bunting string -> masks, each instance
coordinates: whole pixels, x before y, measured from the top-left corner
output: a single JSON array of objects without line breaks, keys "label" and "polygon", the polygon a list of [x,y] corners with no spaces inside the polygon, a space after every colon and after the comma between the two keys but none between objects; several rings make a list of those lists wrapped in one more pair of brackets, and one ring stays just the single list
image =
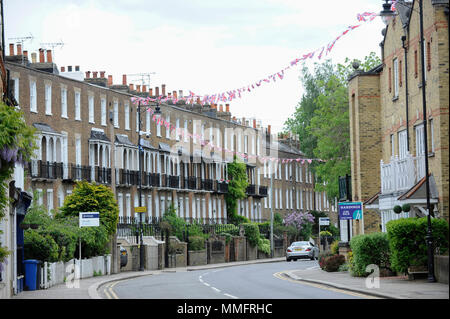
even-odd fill
[{"label": "bunting string", "polygon": [[[133,103],[136,104],[140,102],[143,105],[147,105],[151,102],[155,102],[164,103],[171,100],[174,104],[181,100],[188,104],[193,104],[198,102],[202,105],[209,104],[216,104],[222,102],[230,102],[237,98],[241,98],[244,93],[251,92],[258,88],[263,84],[274,82],[278,79],[283,80],[287,72],[296,66],[302,61],[316,57],[321,60],[324,55],[327,56],[332,50],[336,42],[351,31],[359,27],[364,23],[373,21],[379,14],[372,12],[364,12],[357,15],[358,24],[349,26],[338,36],[328,44],[293,60],[285,67],[279,71],[267,76],[266,77],[246,86],[220,93],[201,95],[196,94],[190,90],[188,96],[178,97],[172,97],[162,96],[142,98],[143,97],[132,98]],[[393,4],[393,8],[395,11],[395,1]]]}]

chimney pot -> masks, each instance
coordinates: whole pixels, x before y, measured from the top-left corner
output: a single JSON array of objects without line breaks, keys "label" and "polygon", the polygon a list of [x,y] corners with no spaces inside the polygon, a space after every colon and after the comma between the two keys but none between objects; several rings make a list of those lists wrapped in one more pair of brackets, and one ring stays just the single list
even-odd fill
[{"label": "chimney pot", "polygon": [[9,48],[10,56],[14,56],[14,43],[10,43],[9,46]]},{"label": "chimney pot", "polygon": [[151,88],[149,88],[149,95],[152,96],[153,96],[153,89]]},{"label": "chimney pot", "polygon": [[32,63],[36,63],[37,59],[37,54],[34,52],[32,52],[31,55]]},{"label": "chimney pot", "polygon": [[89,71],[84,72],[86,73],[86,78],[90,78],[90,73],[92,72]]},{"label": "chimney pot", "polygon": [[65,72],[65,66],[61,66],[61,72]]},{"label": "chimney pot", "polygon": [[165,92],[166,94],[165,89],[166,85],[164,84],[162,84],[162,96],[164,96],[166,95]]},{"label": "chimney pot", "polygon": [[93,71],[93,78],[97,78],[97,76],[98,72],[97,71]]},{"label": "chimney pot", "polygon": [[50,50],[48,50],[46,51],[47,55],[47,63],[52,63],[52,51]]},{"label": "chimney pot", "polygon": [[29,51],[25,50],[23,52],[24,57],[27,58],[28,58],[28,52]]},{"label": "chimney pot", "polygon": [[105,71],[100,71],[100,78],[105,78]]},{"label": "chimney pot", "polygon": [[112,86],[113,84],[113,79],[112,75],[108,75],[108,86]]},{"label": "chimney pot", "polygon": [[155,87],[155,94],[158,98],[159,96],[159,87]]},{"label": "chimney pot", "polygon": [[127,78],[126,74],[123,74],[122,84],[125,85],[127,85]]},{"label": "chimney pot", "polygon": [[134,91],[134,84],[130,83],[129,86],[130,91]]},{"label": "chimney pot", "polygon": [[139,92],[141,91],[141,85],[136,85],[136,89],[138,93]]},{"label": "chimney pot", "polygon": [[146,85],[142,85],[142,92],[145,92],[143,93],[147,92],[147,86]]},{"label": "chimney pot", "polygon": [[22,45],[21,44],[17,44],[17,55],[22,55]]},{"label": "chimney pot", "polygon": [[45,62],[44,55],[44,51],[41,47],[39,50],[39,61],[40,63],[44,63]]},{"label": "chimney pot", "polygon": [[268,130],[268,134],[271,134],[271,125],[268,125],[267,132]]},{"label": "chimney pot", "polygon": [[219,111],[222,112],[223,112],[223,106],[221,103],[219,106]]}]

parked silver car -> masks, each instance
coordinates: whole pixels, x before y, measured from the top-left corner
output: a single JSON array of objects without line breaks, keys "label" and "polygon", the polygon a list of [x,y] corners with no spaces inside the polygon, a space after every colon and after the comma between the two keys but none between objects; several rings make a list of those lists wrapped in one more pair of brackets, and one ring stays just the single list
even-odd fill
[{"label": "parked silver car", "polygon": [[299,242],[294,242],[287,248],[286,253],[286,260],[288,261],[295,260],[303,258],[308,258],[312,260],[317,259],[319,254],[319,249],[315,245],[308,241],[297,241]]}]

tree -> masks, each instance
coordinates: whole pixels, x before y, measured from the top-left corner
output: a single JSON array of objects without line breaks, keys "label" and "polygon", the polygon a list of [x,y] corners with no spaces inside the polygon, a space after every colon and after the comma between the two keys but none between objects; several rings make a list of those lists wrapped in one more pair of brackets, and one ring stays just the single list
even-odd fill
[{"label": "tree", "polygon": [[230,181],[228,185],[228,191],[225,197],[227,208],[227,215],[229,222],[230,222],[236,225],[243,223],[247,223],[250,221],[244,217],[237,214],[237,199],[243,199],[247,196],[246,194],[246,190],[248,186],[248,180],[246,172],[246,164],[242,162],[238,161],[236,156],[234,156],[234,160],[227,165],[228,178]]},{"label": "tree", "polygon": [[311,235],[312,229],[312,225],[314,221],[314,217],[311,213],[307,212],[296,212],[294,211],[286,216],[285,221],[285,225],[288,226],[294,226],[297,230],[297,234],[305,240],[308,240]]},{"label": "tree", "polygon": [[311,168],[317,178],[316,191],[325,191],[330,199],[338,197],[338,177],[350,173],[350,129],[348,103],[348,77],[354,70],[351,64],[355,61],[359,62],[362,70],[367,71],[382,63],[373,51],[363,61],[355,60],[351,62],[347,57],[344,64],[333,65],[329,59],[321,64],[315,63],[313,74],[306,66],[302,68],[301,80],[305,91],[292,117],[285,122],[285,130],[298,134],[302,151],[308,158],[321,158],[324,162],[313,161]]},{"label": "tree", "polygon": [[72,194],[66,197],[64,204],[60,209],[60,212],[54,217],[59,218],[71,216],[74,217],[78,217],[80,212],[99,212],[100,218],[100,224],[104,227],[109,235],[113,235],[116,231],[117,225],[119,218],[119,212],[118,205],[110,188],[103,185],[97,185],[94,183],[89,183],[85,181],[78,182]]}]

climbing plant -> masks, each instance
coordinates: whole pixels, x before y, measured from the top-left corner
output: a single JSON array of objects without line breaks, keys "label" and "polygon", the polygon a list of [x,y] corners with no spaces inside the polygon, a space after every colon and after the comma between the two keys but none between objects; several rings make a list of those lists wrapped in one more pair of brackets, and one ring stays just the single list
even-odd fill
[{"label": "climbing plant", "polygon": [[225,197],[226,202],[227,212],[228,221],[233,224],[238,225],[242,223],[247,223],[250,221],[243,216],[237,215],[237,200],[246,198],[246,190],[248,186],[248,180],[246,172],[246,164],[238,160],[236,156],[234,156],[233,162],[229,163],[227,167],[228,178],[230,181],[228,185],[228,191]]},{"label": "climbing plant", "polygon": [[[21,111],[0,101],[0,220],[5,216],[4,212],[9,202],[8,185],[8,181],[11,177],[14,171],[15,163],[24,165],[30,161],[36,146],[34,133],[35,129],[27,125]],[[7,248],[1,246],[0,242],[0,265],[8,254]]]}]

